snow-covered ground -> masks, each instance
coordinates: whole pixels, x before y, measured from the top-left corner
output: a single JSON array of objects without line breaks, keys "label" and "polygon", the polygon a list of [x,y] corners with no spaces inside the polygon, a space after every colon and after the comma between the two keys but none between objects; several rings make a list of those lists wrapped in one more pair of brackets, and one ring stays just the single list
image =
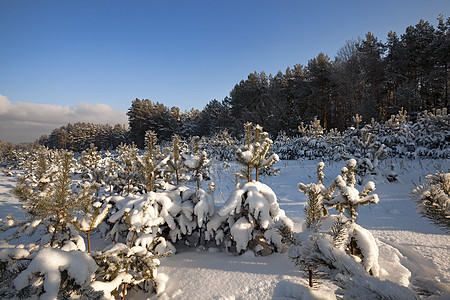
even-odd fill
[{"label": "snow-covered ground", "polygon": [[[426,291],[440,294],[439,299],[450,299],[450,235],[435,227],[426,219],[420,217],[415,208],[415,203],[408,197],[415,186],[425,182],[425,176],[438,170],[450,172],[450,160],[419,160],[395,159],[386,161],[382,166],[387,170],[392,162],[396,165],[395,171],[399,174],[400,182],[394,183],[385,183],[380,177],[376,182],[376,192],[380,199],[379,204],[359,208],[358,224],[371,231],[376,238],[380,251],[380,265],[385,271],[380,277],[400,283],[410,283]],[[223,252],[216,248],[204,249],[182,248],[176,255],[162,259],[158,272],[166,274],[169,278],[162,299],[332,299],[335,292],[339,293],[339,288],[330,282],[324,281],[318,290],[306,289],[306,280],[298,269],[288,258],[286,253],[279,253],[264,257],[255,257],[250,251],[240,256]],[[297,182],[309,183],[316,181],[315,174],[317,161],[301,160],[303,161],[280,161],[274,166],[281,169],[278,176],[262,176],[260,180],[272,188],[277,195],[280,206],[294,222],[296,231],[300,231],[304,217],[303,208],[306,203],[306,196],[297,189]],[[211,174],[216,186],[216,205],[221,206],[235,185],[233,173],[239,169],[234,163],[224,163],[220,162],[214,165]],[[18,218],[23,217],[18,201],[8,193],[15,184],[15,179],[0,173],[0,219],[11,213]],[[338,174],[345,163],[326,162],[324,172],[326,176],[324,180],[325,186]],[[145,300],[146,296],[133,291],[130,298]],[[0,235],[0,246],[5,244],[4,238]],[[99,240],[92,244],[101,248]]]}]

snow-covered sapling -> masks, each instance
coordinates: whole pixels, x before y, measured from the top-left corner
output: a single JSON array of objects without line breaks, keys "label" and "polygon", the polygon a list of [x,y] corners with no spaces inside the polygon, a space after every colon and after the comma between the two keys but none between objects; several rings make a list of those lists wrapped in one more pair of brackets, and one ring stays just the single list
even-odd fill
[{"label": "snow-covered sapling", "polygon": [[417,205],[418,213],[427,218],[435,225],[450,233],[450,173],[444,173],[438,172],[436,173],[427,175],[427,182],[413,190],[411,198],[415,201]]},{"label": "snow-covered sapling", "polygon": [[215,237],[217,245],[226,241],[229,236],[231,244],[224,244],[228,249],[233,243],[236,247],[236,250],[241,253],[249,249],[253,250],[256,254],[267,255],[275,251],[281,251],[283,246],[281,236],[276,228],[279,226],[286,226],[292,228],[292,221],[285,214],[284,210],[280,209],[277,201],[277,197],[270,187],[259,182],[253,181],[239,184],[231,193],[228,199],[213,218],[207,223],[208,235],[209,240]]},{"label": "snow-covered sapling", "polygon": [[124,297],[129,286],[137,285],[146,290],[155,287],[158,292],[163,286],[157,286],[158,281],[156,269],[159,264],[159,257],[166,256],[175,251],[173,246],[161,236],[160,226],[165,223],[174,224],[173,217],[179,210],[165,194],[161,193],[150,192],[143,195],[130,195],[126,197],[117,196],[112,198],[109,202],[114,205],[107,222],[115,224],[109,235],[117,237],[120,225],[127,229],[125,243],[118,243],[108,247],[101,253],[94,255],[100,267],[103,280],[95,282],[93,285],[96,290],[105,290],[108,296],[113,290],[118,290],[120,285],[123,284],[122,295]]},{"label": "snow-covered sapling", "polygon": [[138,171],[148,193],[154,191],[154,184],[157,179],[162,177],[163,167],[166,162],[163,157],[157,144],[157,139],[155,131],[147,131],[145,138],[146,146],[146,150],[142,156],[138,157]]},{"label": "snow-covered sapling", "polygon": [[301,123],[298,127],[299,132],[302,137],[306,137],[308,129],[308,125],[304,124],[304,122],[301,122]]},{"label": "snow-covered sapling", "polygon": [[397,182],[399,181],[398,174],[394,169],[395,169],[395,164],[391,164],[390,170],[384,171],[382,174],[384,179],[388,182]]},{"label": "snow-covered sapling", "polygon": [[[358,215],[357,211],[357,207],[372,204],[376,204],[380,201],[377,194],[368,195],[375,190],[375,184],[371,181],[367,182],[360,193],[355,187],[355,181],[354,168],[357,160],[351,159],[346,162],[347,167],[341,171],[347,176],[346,180],[343,179],[342,175],[338,175],[332,182],[328,189],[326,197],[324,199],[325,206],[329,208],[336,207],[341,214],[345,211],[348,215],[352,224],[355,222]],[[360,245],[355,237],[351,236],[349,247],[351,255],[356,255]],[[336,187],[338,190],[338,195],[332,195]]]},{"label": "snow-covered sapling", "polygon": [[362,116],[358,114],[354,115],[356,116],[352,116],[354,117],[352,118],[355,123],[357,131],[358,129],[359,131],[360,124],[362,121]]},{"label": "snow-covered sapling", "polygon": [[166,166],[169,172],[173,174],[175,174],[175,181],[176,185],[178,185],[182,177],[182,173],[184,166],[184,161],[185,159],[180,148],[180,140],[178,135],[174,135],[173,137],[172,144],[168,158],[166,161]]},{"label": "snow-covered sapling", "polygon": [[191,154],[184,154],[185,160],[185,165],[189,171],[194,172],[194,177],[197,183],[197,189],[200,189],[200,183],[204,177],[210,167],[210,162],[207,156],[206,151],[202,150],[200,142],[200,138],[197,136],[193,136],[189,146]]},{"label": "snow-covered sapling", "polygon": [[93,203],[86,203],[77,211],[75,211],[75,217],[72,223],[79,231],[86,233],[87,237],[88,248],[88,252],[91,253],[90,233],[97,228],[100,224],[106,217],[111,206],[112,205],[107,204],[103,206],[101,202],[97,201]]},{"label": "snow-covered sapling", "polygon": [[[366,205],[378,202],[378,195],[369,195],[375,188],[374,182],[368,182],[360,193],[355,187],[356,181],[354,171],[356,160],[351,159],[346,162],[346,167],[341,169],[343,175],[338,175],[331,183],[329,187],[325,188],[322,183],[323,175],[323,163],[317,164],[318,180],[319,184],[313,184],[305,185],[301,183],[298,184],[299,189],[308,195],[308,202],[305,208],[306,223],[306,228],[312,235],[316,235],[316,241],[311,238],[303,245],[298,245],[300,250],[308,249],[316,247],[316,242],[324,238],[320,236],[324,233],[333,237],[333,246],[346,251],[365,266],[366,270],[377,276],[379,269],[377,264],[378,258],[378,249],[372,235],[366,230],[355,223],[357,215],[357,207],[361,205]],[[335,217],[335,226],[326,225],[333,216],[328,217],[322,214],[321,206],[329,208],[335,207],[340,213],[339,217]],[[348,214],[351,220],[347,220],[342,214],[345,210]],[[313,265],[310,265],[309,275],[314,270]],[[333,195],[337,187],[339,194]],[[296,258],[303,262],[305,258]],[[305,240],[301,235],[298,239]]]},{"label": "snow-covered sapling", "polygon": [[351,159],[346,162],[347,166],[346,174],[347,178],[346,182],[341,175],[338,175],[331,184],[331,191],[334,191],[334,187],[338,189],[338,195],[329,197],[323,201],[328,208],[339,206],[337,207],[344,209],[348,214],[352,222],[355,222],[358,214],[357,207],[372,204],[376,204],[380,201],[377,194],[368,195],[375,190],[375,183],[369,180],[360,193],[355,187],[356,180],[354,171],[356,164],[356,160]]},{"label": "snow-covered sapling", "polygon": [[94,145],[95,144],[90,144],[90,147],[87,149],[82,151],[81,156],[79,161],[83,168],[82,178],[87,181],[93,183],[97,184],[96,194],[97,199],[99,195],[99,189],[103,184],[106,171],[100,164],[102,159],[102,156]]},{"label": "snow-covered sapling", "polygon": [[181,235],[177,238],[188,235],[189,236],[194,235],[194,233],[198,234],[198,239],[195,245],[201,245],[202,239],[206,241],[205,234],[207,224],[214,214],[214,195],[215,185],[212,181],[206,191],[200,188],[196,189],[184,189],[181,193],[181,210],[179,215],[175,219],[179,226]]},{"label": "snow-covered sapling", "polygon": [[311,183],[306,185],[302,183],[298,183],[297,187],[300,191],[304,192],[307,196],[307,204],[304,209],[305,215],[306,221],[305,219],[306,228],[309,229],[317,225],[321,217],[328,214],[325,208],[323,203],[325,188],[323,184],[324,172],[323,174],[324,164],[325,163],[321,162],[316,165],[317,169],[317,183]]},{"label": "snow-covered sapling", "polygon": [[311,138],[318,138],[322,136],[324,132],[324,128],[321,126],[320,121],[317,117],[314,117],[314,120],[310,122],[310,124],[308,127],[308,133]]},{"label": "snow-covered sapling", "polygon": [[100,298],[101,293],[95,293],[89,285],[94,277],[97,266],[93,258],[86,253],[78,251],[64,251],[59,249],[49,248],[44,248],[35,254],[30,263],[13,281],[13,286],[19,292],[15,297],[26,298],[38,295],[40,299],[69,299],[82,297],[83,298],[96,299]]},{"label": "snow-covered sapling", "polygon": [[374,170],[378,167],[380,161],[387,157],[386,149],[384,144],[380,144],[379,142],[374,140],[374,136],[365,128],[361,132],[361,138],[354,136],[354,141],[356,145],[359,149],[361,157],[358,160],[355,171],[359,177],[358,183],[361,183],[364,177],[368,174],[376,175],[378,173]]},{"label": "snow-covered sapling", "polygon": [[[143,195],[136,195],[132,194],[125,197],[121,196],[115,196],[108,200],[112,207],[106,222],[113,224],[107,236],[112,238],[113,241],[118,241],[119,238],[127,240],[130,244],[141,235],[148,235],[148,239],[156,239],[161,230],[158,226],[164,223],[168,223],[172,224],[174,222],[173,217],[180,209],[178,206],[174,205],[172,201],[166,194],[162,193],[149,192]],[[124,233],[123,237],[120,233]]]},{"label": "snow-covered sapling", "polygon": [[208,139],[206,150],[209,156],[215,159],[220,161],[224,161],[233,160],[235,155],[236,139],[230,135],[227,129],[226,129],[216,133]]},{"label": "snow-covered sapling", "polygon": [[127,194],[130,194],[131,189],[131,185],[133,184],[136,179],[137,175],[137,164],[138,148],[133,144],[129,145],[121,144],[117,149],[119,161],[120,161],[120,168],[118,173],[121,180],[122,190],[127,186]]},{"label": "snow-covered sapling", "polygon": [[14,278],[21,272],[26,269],[29,262],[30,251],[29,253],[22,245],[14,248],[6,248],[0,249],[0,298],[5,299],[11,299],[17,296],[17,292],[14,287],[13,282]]},{"label": "snow-covered sapling", "polygon": [[263,131],[261,126],[257,125],[253,128],[252,123],[249,122],[245,124],[245,138],[244,145],[237,149],[236,154],[236,160],[244,166],[242,173],[249,183],[252,181],[251,171],[255,168],[255,180],[259,181],[259,173],[260,169],[269,167],[279,160],[278,154],[271,153],[271,148],[273,141],[268,137],[268,133]]},{"label": "snow-covered sapling", "polygon": [[112,195],[114,188],[114,187],[118,185],[118,176],[119,178],[118,172],[118,168],[117,164],[109,151],[105,151],[105,166],[106,164],[105,171],[105,175],[104,180],[107,185],[108,185],[110,194],[109,195],[109,196],[113,196]]},{"label": "snow-covered sapling", "polygon": [[104,299],[115,299],[112,295],[113,292],[122,290],[121,295],[123,300],[125,298],[128,288],[133,286],[137,286],[150,293],[161,294],[165,288],[165,283],[167,280],[167,276],[156,271],[160,263],[159,258],[170,256],[171,252],[156,255],[153,251],[156,241],[148,245],[142,246],[134,246],[130,247],[125,244],[121,243],[114,244],[107,247],[100,253],[94,254],[94,258],[99,266],[97,273],[100,278],[90,284],[94,290],[103,292]]},{"label": "snow-covered sapling", "polygon": [[43,191],[38,193],[29,186],[24,183],[20,183],[12,192],[24,203],[24,206],[30,218],[34,218],[48,221],[52,224],[53,231],[50,243],[51,247],[53,247],[56,235],[67,223],[72,217],[72,213],[73,209],[81,207],[92,200],[96,186],[87,184],[83,185],[78,192],[74,192],[71,187],[72,185],[71,175],[72,161],[73,163],[72,153],[64,151],[60,154],[58,161],[57,170],[54,175],[53,181],[46,186]]},{"label": "snow-covered sapling", "polygon": [[[317,183],[311,183],[306,185],[302,183],[298,183],[297,188],[307,195],[307,203],[304,208],[305,218],[305,228],[311,232],[312,236],[318,231],[322,217],[328,215],[328,212],[324,206],[323,200],[326,190],[323,184],[323,180],[325,176],[323,172],[324,166],[324,162],[320,162],[316,165],[317,171]],[[313,287],[317,279],[317,269],[320,264],[316,260],[312,259],[308,255],[301,258],[299,257],[295,258],[296,265],[300,265],[307,272],[308,276],[309,286]],[[307,248],[310,250],[318,245],[314,243],[307,243]],[[315,240],[313,239],[308,242],[312,242]]]},{"label": "snow-covered sapling", "polygon": [[53,166],[55,160],[58,154],[58,150],[50,150],[45,147],[38,147],[35,152],[31,153],[28,155],[22,154],[25,156],[21,157],[21,161],[22,159],[21,167],[24,171],[24,175],[19,178],[19,183],[26,184],[31,187],[36,191],[42,191],[48,183],[52,181],[52,177],[56,170]]}]

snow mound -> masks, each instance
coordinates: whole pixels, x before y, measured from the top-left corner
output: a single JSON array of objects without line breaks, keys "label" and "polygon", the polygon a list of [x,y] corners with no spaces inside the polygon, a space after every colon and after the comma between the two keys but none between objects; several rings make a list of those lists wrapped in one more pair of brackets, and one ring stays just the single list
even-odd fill
[{"label": "snow mound", "polygon": [[285,280],[279,282],[275,288],[272,300],[286,300],[291,299],[314,300],[332,300],[336,298],[334,291],[327,287],[320,287],[320,289],[313,289],[309,288],[305,285],[300,284],[292,282]]},{"label": "snow mound", "polygon": [[18,291],[29,285],[29,278],[34,273],[39,273],[44,275],[44,287],[45,293],[41,295],[40,299],[56,299],[57,297],[61,281],[61,271],[67,270],[69,276],[74,279],[76,283],[82,286],[89,284],[91,281],[97,268],[97,266],[93,258],[86,253],[78,251],[72,251],[68,252],[52,248],[45,248],[38,253],[31,262],[26,270],[19,274],[14,281],[14,285]]}]

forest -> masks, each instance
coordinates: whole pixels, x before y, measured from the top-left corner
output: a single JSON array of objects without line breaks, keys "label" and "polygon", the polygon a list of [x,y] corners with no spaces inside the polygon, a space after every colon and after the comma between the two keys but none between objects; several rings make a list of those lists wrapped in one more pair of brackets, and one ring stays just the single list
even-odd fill
[{"label": "forest", "polygon": [[323,52],[309,60],[307,65],[296,64],[274,75],[255,71],[234,86],[227,97],[220,101],[213,98],[202,110],[194,109],[182,112],[178,107],[168,107],[162,103],[146,99],[134,99],[127,113],[129,120],[129,127],[80,123],[65,125],[38,139],[38,143],[49,147],[80,151],[93,142],[99,149],[113,149],[122,142],[127,143],[133,142],[143,150],[145,133],[149,130],[155,131],[161,141],[170,141],[174,133],[184,138],[195,136],[210,137],[224,130],[236,138],[240,134],[244,123],[249,122],[263,126],[273,139],[282,132],[288,136],[296,136],[299,132],[298,127],[301,123],[308,124],[316,118],[325,130],[336,129],[342,131],[353,124],[353,116],[362,116],[362,125],[375,121],[384,122],[403,108],[407,110],[413,122],[418,112],[440,108],[449,108],[450,19],[440,15],[436,28],[427,21],[420,20],[418,24],[409,27],[400,35],[391,31],[383,43],[369,31],[363,38],[346,41],[333,60]]},{"label": "forest", "polygon": [[[178,107],[169,107],[161,103],[146,99],[134,99],[127,113],[129,124],[103,124],[81,123],[68,124],[55,129],[48,135],[42,136],[34,142],[55,149],[64,149],[80,152],[93,144],[99,149],[114,149],[122,143],[129,144],[133,143],[140,149],[144,149],[145,133],[149,130],[155,131],[160,142],[169,142],[175,133],[185,140],[193,136],[212,138],[217,135],[238,138],[245,123],[250,122],[263,126],[272,139],[287,137],[293,138],[302,135],[302,127],[318,121],[324,130],[342,132],[349,127],[356,125],[354,117],[359,116],[358,127],[377,122],[383,123],[403,109],[408,112],[409,121],[415,122],[421,112],[449,107],[450,27],[450,17],[446,18],[440,15],[436,28],[427,21],[421,20],[414,26],[409,26],[401,36],[391,31],[384,43],[369,32],[365,38],[347,41],[333,60],[323,52],[309,60],[307,65],[296,64],[292,67],[287,67],[284,73],[280,71],[275,75],[255,71],[235,85],[227,97],[220,101],[213,98],[202,110],[194,109],[182,112]],[[2,153],[16,145],[0,141]]]}]

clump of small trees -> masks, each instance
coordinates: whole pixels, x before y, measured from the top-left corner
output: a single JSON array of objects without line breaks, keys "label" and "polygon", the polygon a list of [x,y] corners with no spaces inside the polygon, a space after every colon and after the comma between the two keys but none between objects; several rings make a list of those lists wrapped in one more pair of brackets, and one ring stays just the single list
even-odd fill
[{"label": "clump of small trees", "polygon": [[435,225],[441,228],[445,231],[450,232],[450,173],[436,172],[437,173],[427,175],[427,182],[424,184],[414,189],[411,197],[417,204],[418,213],[427,218]]}]

